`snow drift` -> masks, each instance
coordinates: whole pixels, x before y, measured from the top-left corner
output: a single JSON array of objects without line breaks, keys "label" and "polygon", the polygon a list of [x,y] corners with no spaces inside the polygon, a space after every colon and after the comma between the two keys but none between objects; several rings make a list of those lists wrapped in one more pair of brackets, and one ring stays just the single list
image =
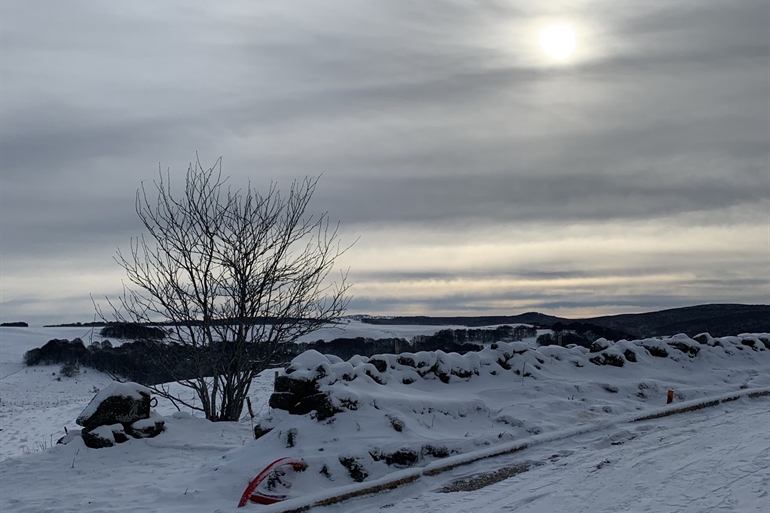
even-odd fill
[{"label": "snow drift", "polygon": [[770,359],[770,338],[765,333],[716,338],[704,335],[692,339],[682,334],[671,337],[612,342],[601,339],[591,348],[554,346],[532,347],[525,342],[497,343],[465,355],[437,351],[356,357],[346,361],[310,350],[294,359],[284,373],[277,377],[270,412],[258,419],[255,431],[260,437],[233,455],[226,465],[256,471],[279,457],[302,458],[308,468],[294,485],[291,493],[299,495],[357,482],[374,481],[405,468],[426,466],[440,459],[569,427],[608,422],[623,415],[665,405],[667,390],[673,389],[677,402],[753,387],[767,387],[770,381],[766,372]]}]

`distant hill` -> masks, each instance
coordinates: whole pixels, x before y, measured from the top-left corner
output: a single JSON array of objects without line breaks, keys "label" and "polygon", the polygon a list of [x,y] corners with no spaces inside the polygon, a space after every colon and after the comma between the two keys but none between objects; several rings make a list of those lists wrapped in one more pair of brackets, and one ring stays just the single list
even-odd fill
[{"label": "distant hill", "polygon": [[716,337],[748,332],[770,332],[770,305],[714,304],[708,304],[637,314],[624,314],[587,318],[569,319],[533,312],[510,316],[439,317],[417,316],[396,316],[384,318],[361,316],[361,322],[382,325],[462,325],[472,327],[485,326],[497,324],[530,324],[544,328],[550,328],[557,323],[566,324],[577,322],[604,327],[624,332],[638,338],[686,333],[689,337],[705,331]]},{"label": "distant hill", "polygon": [[684,333],[690,336],[705,332],[717,337],[748,332],[770,332],[770,305],[712,304],[708,304],[639,314],[624,314],[584,319],[581,321],[627,332],[638,337],[664,336]]},{"label": "distant hill", "polygon": [[474,327],[487,326],[501,324],[530,324],[549,327],[557,322],[565,322],[570,320],[535,312],[530,312],[512,316],[467,316],[445,317],[417,316],[396,316],[386,317],[356,316],[364,323],[379,325],[434,325],[439,326],[456,325]]}]

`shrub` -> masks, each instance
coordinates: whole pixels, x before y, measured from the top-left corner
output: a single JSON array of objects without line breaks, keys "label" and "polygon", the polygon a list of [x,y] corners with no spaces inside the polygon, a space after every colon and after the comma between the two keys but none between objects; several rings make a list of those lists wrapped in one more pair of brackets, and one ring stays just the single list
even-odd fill
[{"label": "shrub", "polygon": [[105,337],[111,337],[120,339],[149,340],[161,340],[165,338],[167,334],[162,328],[146,326],[146,325],[134,323],[115,323],[105,326],[99,333]]},{"label": "shrub", "polygon": [[66,363],[61,366],[59,371],[60,375],[67,377],[73,377],[79,373],[79,368],[76,364],[72,363]]},{"label": "shrub", "polygon": [[23,362],[26,366],[30,366],[37,365],[41,362],[42,357],[42,353],[40,348],[34,348],[29,350],[24,354],[23,358]]}]

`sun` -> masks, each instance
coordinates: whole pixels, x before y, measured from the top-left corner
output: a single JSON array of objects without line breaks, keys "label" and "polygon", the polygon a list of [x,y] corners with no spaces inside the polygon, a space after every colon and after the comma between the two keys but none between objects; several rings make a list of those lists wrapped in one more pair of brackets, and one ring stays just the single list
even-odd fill
[{"label": "sun", "polygon": [[547,27],[540,32],[539,42],[544,52],[553,59],[559,61],[565,61],[569,59],[574,52],[576,44],[575,30],[567,24],[560,23],[551,25]]}]

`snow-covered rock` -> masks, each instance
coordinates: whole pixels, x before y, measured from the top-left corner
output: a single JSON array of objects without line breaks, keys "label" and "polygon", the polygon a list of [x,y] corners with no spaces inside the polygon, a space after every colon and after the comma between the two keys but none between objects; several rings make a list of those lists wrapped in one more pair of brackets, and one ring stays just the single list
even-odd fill
[{"label": "snow-covered rock", "polygon": [[144,386],[131,382],[122,383],[114,382],[98,392],[96,395],[76,419],[77,424],[87,429],[92,429],[99,426],[117,424],[115,423],[128,424],[150,417],[150,390]]},{"label": "snow-covered rock", "polygon": [[104,425],[92,428],[83,429],[81,433],[84,442],[87,447],[96,449],[100,448],[111,447],[116,443],[122,443],[128,440],[123,425],[118,423],[111,425]]},{"label": "snow-covered rock", "polygon": [[156,436],[164,430],[165,421],[161,415],[154,411],[153,410],[148,418],[138,420],[129,425],[126,429],[126,432],[131,436],[135,438],[151,438]]}]

